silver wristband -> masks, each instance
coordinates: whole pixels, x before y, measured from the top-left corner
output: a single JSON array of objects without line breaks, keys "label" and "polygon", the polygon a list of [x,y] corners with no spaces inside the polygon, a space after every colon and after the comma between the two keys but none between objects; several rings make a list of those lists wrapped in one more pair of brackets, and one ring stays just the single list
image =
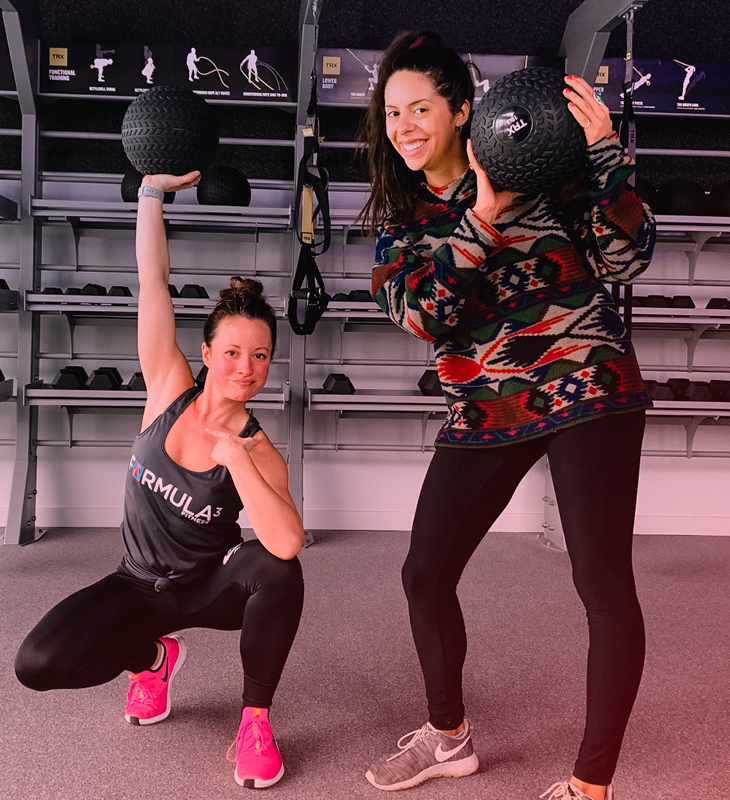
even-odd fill
[{"label": "silver wristband", "polygon": [[138,198],[145,196],[153,197],[163,202],[164,200],[164,192],[161,190],[155,187],[147,185],[142,185],[139,189],[137,194]]}]

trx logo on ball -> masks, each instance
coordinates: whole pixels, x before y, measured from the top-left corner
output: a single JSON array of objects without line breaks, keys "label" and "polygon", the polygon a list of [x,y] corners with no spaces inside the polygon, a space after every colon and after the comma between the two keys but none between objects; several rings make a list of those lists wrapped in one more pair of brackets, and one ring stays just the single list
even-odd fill
[{"label": "trx logo on ball", "polygon": [[496,118],[493,124],[495,136],[502,141],[512,144],[519,144],[526,140],[531,132],[533,124],[531,115],[528,109],[522,106],[515,105],[504,109]]}]

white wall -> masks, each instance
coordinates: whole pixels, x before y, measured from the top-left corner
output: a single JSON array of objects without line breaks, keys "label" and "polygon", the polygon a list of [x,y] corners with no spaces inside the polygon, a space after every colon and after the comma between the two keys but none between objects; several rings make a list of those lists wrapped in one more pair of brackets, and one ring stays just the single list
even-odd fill
[{"label": "white wall", "polygon": [[[399,418],[340,419],[337,431],[338,444],[351,447],[381,443],[391,450],[308,449],[305,454],[305,525],[311,529],[408,530],[430,453],[418,451],[422,443],[432,444],[439,421],[428,421],[424,437],[421,419]],[[730,459],[648,456],[643,463],[637,513],[637,532],[647,534],[730,535]],[[40,447],[39,456],[37,519],[38,526],[116,526],[120,521],[124,478],[129,456],[128,447]],[[357,388],[412,388],[429,360],[427,345],[394,329],[346,332],[340,345],[340,322],[322,321],[307,345],[309,357],[355,359],[368,357],[419,360],[414,366],[311,365],[306,373],[310,387],[319,388],[329,372],[346,372]],[[252,272],[253,243],[172,242],[173,270],[194,270],[197,265],[226,275]],[[496,526],[499,530],[539,532],[543,517],[544,475],[538,466],[526,478]],[[372,245],[343,245],[336,239],[329,253],[319,261],[330,293],[368,287],[368,280],[342,277],[343,262],[348,272],[369,274]],[[76,352],[108,351],[133,356],[118,365],[125,380],[137,369],[133,324],[112,327],[81,327],[76,331]],[[139,415],[82,415],[75,419],[74,438],[131,441],[139,423]],[[131,266],[135,262],[130,235],[118,239],[82,238],[81,263]],[[686,345],[680,340],[636,333],[636,345],[642,364],[681,366],[686,360]],[[258,269],[290,269],[291,253],[286,237],[263,235],[258,252]],[[134,284],[134,275],[68,271],[44,275],[44,285],[81,286],[87,282]],[[687,445],[683,426],[651,424],[644,444],[648,451],[682,451]],[[322,447],[334,445],[335,423],[333,412],[310,412],[306,422],[306,443]],[[0,225],[0,276],[17,287],[17,271],[1,266],[18,260],[17,226]],[[69,350],[68,326],[60,315],[42,319],[42,348],[63,353]],[[60,226],[44,239],[44,262],[71,264],[70,231]],[[700,450],[730,453],[730,427],[709,426],[699,429],[694,445]],[[44,195],[117,199],[116,187],[49,184]],[[40,408],[40,439],[68,438],[68,418],[62,409]],[[730,340],[701,341],[695,362],[708,367],[730,365]],[[0,525],[5,524],[15,448],[0,444]],[[682,253],[658,252],[650,276],[687,277],[687,259]],[[637,293],[693,294],[699,307],[712,295],[730,295],[730,288],[638,286]],[[730,274],[730,253],[706,253],[699,258],[698,278],[727,278]],[[257,413],[275,444],[286,443],[286,410]],[[0,314],[0,353],[17,349],[17,320],[13,314]],[[286,323],[280,323],[281,345],[270,381],[279,384],[287,378],[288,337]],[[223,282],[220,277],[177,274],[172,279],[179,287],[186,282],[203,283],[212,297]],[[0,404],[0,440],[14,438],[14,403]],[[198,359],[200,330],[187,328],[179,332],[184,352]],[[270,297],[283,297],[289,290],[289,279],[263,279]],[[43,361],[41,377],[49,382],[69,358]],[[254,193],[254,205],[276,205],[285,195]],[[0,366],[7,377],[16,377],[15,359],[0,356]],[[340,207],[356,207],[362,197],[351,195],[338,198]],[[12,197],[18,185],[0,181],[0,192]],[[665,369],[647,376],[662,380],[681,373]],[[104,362],[92,359],[81,362],[90,370]],[[696,380],[708,379],[709,374],[697,374]],[[396,448],[405,445],[413,449],[407,452]],[[195,202],[192,193],[184,200]]]}]

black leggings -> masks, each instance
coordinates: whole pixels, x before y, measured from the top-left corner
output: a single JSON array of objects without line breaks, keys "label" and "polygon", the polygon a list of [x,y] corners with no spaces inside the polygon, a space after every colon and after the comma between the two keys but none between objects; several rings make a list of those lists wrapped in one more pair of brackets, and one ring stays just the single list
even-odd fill
[{"label": "black leggings", "polygon": [[635,588],[631,552],[641,445],[645,421],[644,411],[608,415],[536,439],[489,449],[438,448],[427,473],[416,510],[409,553],[402,572],[414,638],[425,680],[430,722],[442,731],[458,727],[463,720],[462,671],[466,653],[466,634],[456,589],[464,568],[483,537],[507,505],[521,479],[543,454],[548,456],[575,585],[586,610],[589,630],[586,727],[573,775],[587,783],[610,784],[643,670],[645,643],[643,619]]},{"label": "black leggings", "polygon": [[220,562],[190,584],[173,586],[160,593],[152,586],[117,572],[71,595],[49,611],[24,640],[16,657],[15,668],[19,680],[28,687],[37,690],[82,688],[106,683],[126,670],[137,672],[149,669],[157,655],[156,639],[166,634],[191,627],[241,631],[240,650],[244,673],[243,694],[244,705],[266,708],[270,706],[298,627],[303,603],[303,581],[299,560],[284,561],[270,554],[257,539],[242,544],[225,562]]}]

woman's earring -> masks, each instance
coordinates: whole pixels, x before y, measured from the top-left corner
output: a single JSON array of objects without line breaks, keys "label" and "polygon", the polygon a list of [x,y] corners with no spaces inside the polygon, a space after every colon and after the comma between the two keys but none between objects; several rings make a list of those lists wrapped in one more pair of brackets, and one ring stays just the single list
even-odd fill
[{"label": "woman's earring", "polygon": [[455,131],[460,133],[462,129],[462,128],[461,124],[460,126],[456,126]]}]

